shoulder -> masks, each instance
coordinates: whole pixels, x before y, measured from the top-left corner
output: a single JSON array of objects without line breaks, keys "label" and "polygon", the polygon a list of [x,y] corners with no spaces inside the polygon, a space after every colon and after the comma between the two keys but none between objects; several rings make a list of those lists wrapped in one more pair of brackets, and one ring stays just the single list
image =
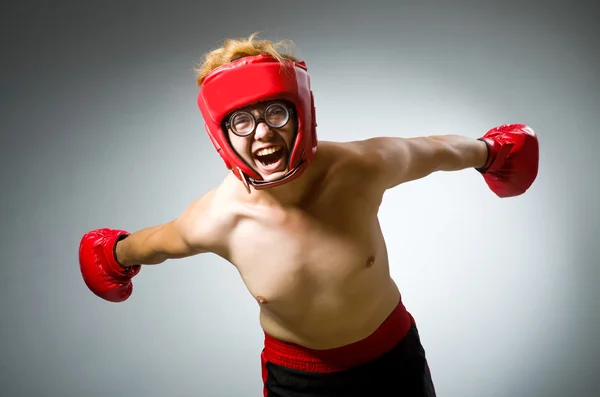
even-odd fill
[{"label": "shoulder", "polygon": [[380,161],[382,154],[380,147],[381,145],[377,139],[370,139],[341,142],[336,142],[330,141],[320,142],[318,150],[321,152],[321,159],[327,169],[334,171],[338,174],[346,175],[345,174],[363,177],[375,171]]},{"label": "shoulder", "polygon": [[326,171],[329,180],[342,189],[347,186],[353,189],[360,185],[362,191],[368,191],[378,197],[391,187],[397,185],[403,178],[410,156],[405,144],[405,140],[400,138],[373,137],[360,140],[341,142],[335,142],[327,141],[320,145],[318,150],[322,150],[321,157],[322,166]]},{"label": "shoulder", "polygon": [[190,244],[218,254],[222,253],[228,245],[228,237],[235,226],[238,216],[232,201],[231,194],[228,190],[232,188],[227,178],[222,184],[206,193],[191,203],[177,219],[184,237]]}]

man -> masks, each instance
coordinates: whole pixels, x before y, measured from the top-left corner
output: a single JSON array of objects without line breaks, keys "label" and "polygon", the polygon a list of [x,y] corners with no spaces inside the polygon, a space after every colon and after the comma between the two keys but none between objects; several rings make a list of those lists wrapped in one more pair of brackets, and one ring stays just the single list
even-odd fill
[{"label": "man", "polygon": [[390,276],[386,247],[377,216],[384,192],[400,184],[422,178],[434,172],[476,169],[493,192],[502,198],[523,194],[537,177],[539,144],[533,131],[525,125],[504,125],[490,130],[479,139],[451,135],[414,138],[378,137],[346,143],[317,142],[315,105],[306,64],[280,52],[276,43],[251,37],[245,40],[228,40],[223,47],[207,54],[198,74],[199,93],[198,102],[211,141],[231,172],[220,185],[206,193],[171,222],[133,232],[108,229],[93,230],[83,236],[79,250],[82,276],[92,292],[109,301],[122,302],[132,294],[132,278],[140,272],[142,265],[160,264],[169,259],[213,252],[236,266],[247,287],[260,307],[260,322],[265,334],[265,346],[261,356],[265,396],[435,396],[435,392],[414,319],[404,306],[398,288]]}]

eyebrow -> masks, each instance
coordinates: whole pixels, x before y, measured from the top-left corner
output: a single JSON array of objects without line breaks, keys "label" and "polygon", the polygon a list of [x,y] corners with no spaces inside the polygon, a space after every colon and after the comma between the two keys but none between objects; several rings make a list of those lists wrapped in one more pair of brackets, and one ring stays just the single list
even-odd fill
[{"label": "eyebrow", "polygon": [[256,110],[260,111],[264,111],[266,107],[273,103],[280,102],[284,103],[284,100],[274,99],[258,103],[241,108],[239,110],[245,111],[249,111],[250,112]]}]

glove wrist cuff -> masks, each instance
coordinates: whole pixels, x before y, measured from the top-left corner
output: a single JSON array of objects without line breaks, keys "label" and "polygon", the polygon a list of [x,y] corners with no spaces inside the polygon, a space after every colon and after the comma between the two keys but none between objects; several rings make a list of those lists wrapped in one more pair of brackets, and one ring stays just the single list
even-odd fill
[{"label": "glove wrist cuff", "polygon": [[502,168],[509,155],[514,143],[510,142],[506,142],[500,139],[493,137],[483,137],[478,139],[485,142],[488,146],[488,158],[484,166],[477,170],[483,174],[496,171]]},{"label": "glove wrist cuff", "polygon": [[109,268],[110,269],[106,269],[114,276],[119,277],[130,278],[136,275],[139,271],[141,267],[140,265],[135,265],[126,267],[121,265],[117,259],[116,250],[117,243],[122,240],[128,237],[130,233],[122,231],[118,231],[115,235],[110,238],[106,245],[104,245],[105,254]]},{"label": "glove wrist cuff", "polygon": [[486,160],[483,166],[475,169],[482,174],[485,174],[489,168],[492,160],[493,158],[491,148],[492,143],[493,145],[493,140],[490,144],[490,140],[484,137],[476,139],[479,141],[483,141],[486,145],[487,151],[487,155]]}]

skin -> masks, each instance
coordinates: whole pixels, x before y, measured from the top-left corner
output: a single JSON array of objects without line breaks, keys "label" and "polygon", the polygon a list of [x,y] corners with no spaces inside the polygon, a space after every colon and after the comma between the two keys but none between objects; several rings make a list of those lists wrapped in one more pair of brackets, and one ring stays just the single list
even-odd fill
[{"label": "skin", "polygon": [[[229,132],[229,138],[232,146],[236,153],[249,164],[262,176],[265,181],[269,181],[276,180],[284,176],[288,170],[286,166],[286,162],[282,162],[281,166],[272,170],[265,170],[258,164],[256,153],[260,149],[277,146],[281,147],[285,160],[292,149],[297,124],[295,117],[290,117],[289,122],[281,128],[273,129],[269,128],[266,123],[259,123],[256,127],[252,139],[235,135],[230,129]],[[265,108],[274,103],[282,103],[275,100],[261,103],[254,106],[243,108],[242,110],[248,111],[254,115],[257,119],[263,115]]]},{"label": "skin", "polygon": [[[484,142],[462,136],[446,135],[414,138],[382,137],[344,143],[321,141],[313,162],[299,178],[276,188],[247,192],[241,182],[231,173],[219,185],[195,201],[179,216],[171,222],[139,230],[117,244],[116,255],[122,266],[159,264],[171,259],[207,253],[216,254],[236,267],[248,290],[260,307],[260,323],[265,332],[279,339],[315,349],[334,348],[363,339],[376,330],[398,304],[400,293],[390,274],[386,246],[378,219],[378,212],[385,192],[403,183],[419,179],[438,171],[454,171],[481,167],[487,159],[487,148]],[[261,122],[255,133],[246,138],[232,137],[232,145],[250,162],[253,148],[273,143],[290,145],[296,126],[292,123],[274,131]],[[271,175],[263,175],[268,179],[284,175],[285,169]],[[264,105],[258,105],[251,110],[259,116]]]}]

